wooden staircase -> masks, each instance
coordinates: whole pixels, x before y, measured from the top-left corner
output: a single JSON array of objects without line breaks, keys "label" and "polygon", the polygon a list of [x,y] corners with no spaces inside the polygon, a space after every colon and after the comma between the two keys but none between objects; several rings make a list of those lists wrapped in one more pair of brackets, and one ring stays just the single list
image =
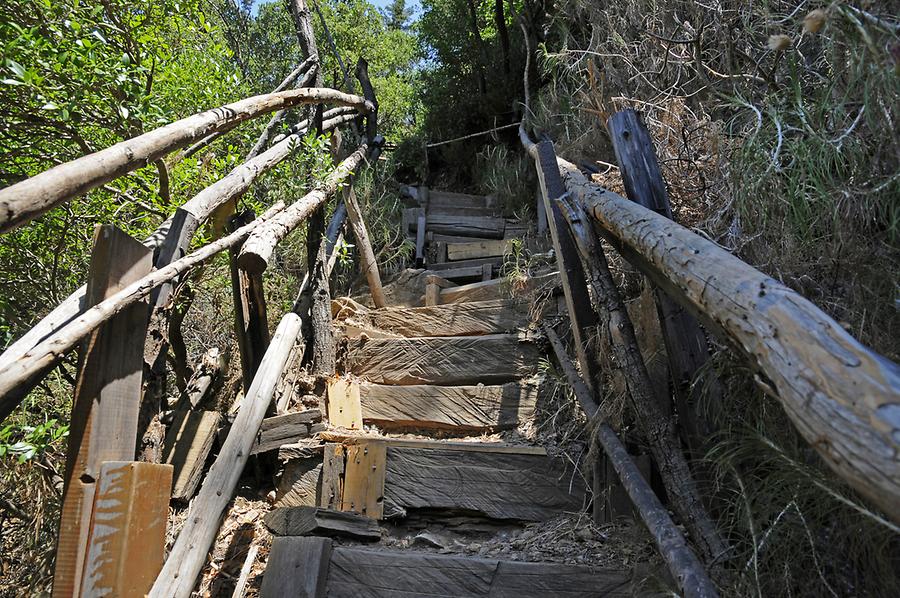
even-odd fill
[{"label": "wooden staircase", "polygon": [[[342,374],[330,381],[324,406],[328,428],[314,438],[279,447],[284,469],[274,509],[265,519],[275,536],[262,582],[261,596],[393,597],[398,596],[463,597],[473,596],[572,597],[633,595],[633,571],[549,562],[524,562],[472,555],[464,548],[475,542],[466,531],[508,534],[529,524],[584,510],[589,502],[582,473],[568,460],[531,443],[495,441],[497,431],[514,429],[532,419],[542,391],[538,363],[544,353],[542,339],[530,328],[530,301],[497,297],[489,300],[420,307],[367,308],[347,298],[333,301],[334,322],[342,334]],[[424,541],[399,549],[396,534],[418,529]],[[454,531],[452,547],[429,533],[436,526]]]}]

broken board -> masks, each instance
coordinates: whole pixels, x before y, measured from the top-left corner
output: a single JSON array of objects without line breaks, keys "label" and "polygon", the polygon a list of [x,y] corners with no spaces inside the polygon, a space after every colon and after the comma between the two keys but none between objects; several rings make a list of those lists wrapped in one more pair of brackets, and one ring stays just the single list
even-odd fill
[{"label": "broken board", "polygon": [[462,512],[479,514],[492,519],[528,521],[544,521],[566,511],[573,512],[582,508],[586,491],[580,473],[558,459],[530,450],[520,452],[483,450],[478,443],[458,443],[446,446],[436,442],[426,447],[391,445],[387,446],[384,488],[384,518],[401,517],[413,510],[444,511],[450,514]]},{"label": "broken board", "polygon": [[194,495],[201,479],[205,463],[213,445],[221,419],[221,414],[215,411],[194,411],[180,410],[175,412],[174,419],[168,430],[163,447],[163,462],[174,466],[174,483],[172,489],[172,500],[187,501]]},{"label": "broken board", "polygon": [[353,513],[309,506],[277,508],[265,515],[264,520],[266,526],[275,536],[306,536],[310,535],[351,538],[364,541],[377,541],[381,539],[381,531],[379,525],[372,519]]},{"label": "broken board", "polygon": [[502,383],[529,376],[536,371],[541,352],[536,344],[517,334],[492,334],[479,336],[384,339],[348,339],[346,363],[349,372],[375,383],[399,385],[426,384],[456,385],[481,383],[488,384]]},{"label": "broken board", "polygon": [[253,443],[250,450],[250,454],[256,454],[277,449],[282,445],[290,443],[300,439],[306,438],[326,428],[321,423],[322,415],[319,409],[309,409],[303,411],[285,414],[264,419]]}]

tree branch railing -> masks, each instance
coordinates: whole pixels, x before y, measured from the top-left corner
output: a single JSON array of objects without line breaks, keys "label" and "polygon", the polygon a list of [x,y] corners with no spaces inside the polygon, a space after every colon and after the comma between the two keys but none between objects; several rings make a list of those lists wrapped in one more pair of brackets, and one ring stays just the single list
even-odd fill
[{"label": "tree branch railing", "polygon": [[[190,244],[197,230],[208,220],[222,221],[223,208],[230,208],[264,174],[292,155],[302,136],[313,126],[309,119],[295,125],[269,145],[275,126],[267,126],[244,162],[180,206],[143,244],[155,252],[152,270],[130,275],[131,283],[115,288],[116,279],[130,264],[97,263],[98,269],[108,268],[111,290],[89,307],[87,287],[81,287],[0,355],[0,421],[9,415],[37,383],[74,348],[131,307],[151,296],[150,326],[143,358],[155,362],[166,350],[166,339],[151,338],[155,325],[158,331],[167,328],[165,305],[175,282],[219,253],[231,248],[238,271],[259,277],[263,270],[245,270],[237,256],[257,250],[267,261],[276,245],[352,181],[353,175],[370,160],[376,159],[384,138],[368,138],[307,194],[287,207],[280,201],[253,220],[189,253]],[[302,88],[257,96],[201,113],[64,164],[0,191],[0,232],[10,230],[75,197],[191,144],[205,144],[249,119],[302,105],[332,103],[339,106],[322,113],[318,134],[375,114],[377,102],[367,80],[363,82],[366,98],[326,88]],[[301,302],[283,320],[253,372],[242,408],[197,499],[211,502],[204,517],[190,519],[203,528],[181,534],[173,552],[185,555],[166,562],[164,571],[177,570],[171,580],[160,574],[152,595],[189,595],[209,545],[199,546],[195,532],[210,543],[218,527],[221,510],[228,503],[249,453],[245,444],[252,441],[271,402],[275,384],[287,361],[298,357],[294,346],[305,314],[295,312]],[[336,255],[334,247],[348,210],[340,204],[327,234],[323,268],[325,285]],[[90,582],[77,571],[83,559],[72,552],[65,570],[66,587],[77,595]],[[88,476],[78,482],[86,489],[68,502],[90,513],[94,480]],[[92,372],[79,371],[79,385],[84,377],[94,376],[100,388],[109,383],[103,375],[104,364],[95,360]],[[318,67],[314,58],[299,66],[280,87]],[[84,551],[84,538],[61,529],[66,535],[66,545]],[[102,442],[99,438],[79,451],[101,451],[91,458],[102,460]],[[146,402],[148,397],[130,393],[113,401]],[[99,409],[87,399],[79,409]],[[369,132],[374,132],[374,118],[369,118]],[[76,451],[69,459],[86,459]],[[120,434],[118,430],[103,430],[103,434]],[[110,562],[125,555],[107,557]]]},{"label": "tree branch railing", "polygon": [[[757,373],[756,380],[767,394],[779,401],[798,430],[831,469],[896,522],[900,522],[900,366],[859,343],[844,328],[804,297],[749,265],[712,242],[661,215],[605,189],[587,179],[574,164],[557,157],[557,165],[568,195],[583,207],[600,236],[674,300],[695,315],[709,329],[741,352]],[[537,146],[522,128],[519,133],[524,147],[536,159]]]},{"label": "tree branch railing", "polygon": [[261,115],[303,104],[319,104],[325,102],[354,107],[363,112],[371,112],[376,108],[363,97],[324,88],[302,88],[256,96],[191,116],[104,149],[60,165],[13,185],[0,190],[0,232],[6,232],[23,224],[70,199],[76,197],[132,171],[152,163],[173,151],[180,149],[217,131],[228,130]]}]

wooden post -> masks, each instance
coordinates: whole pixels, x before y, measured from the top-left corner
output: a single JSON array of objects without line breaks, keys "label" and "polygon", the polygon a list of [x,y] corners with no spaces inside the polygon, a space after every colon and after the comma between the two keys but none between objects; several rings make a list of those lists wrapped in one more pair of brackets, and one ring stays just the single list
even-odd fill
[{"label": "wooden post", "polygon": [[361,267],[365,273],[375,307],[379,308],[387,306],[375,256],[355,194],[353,187],[345,187],[343,193],[349,219],[358,247]]},{"label": "wooden post", "polygon": [[[143,349],[147,323],[147,301],[132,303],[94,331],[88,338],[81,355],[79,372],[73,404],[66,464],[65,484],[53,588],[53,596],[78,596],[82,583],[92,506],[101,464],[105,461],[132,461],[135,451],[141,390]],[[88,305],[97,304],[149,273],[152,267],[152,251],[115,227],[105,225],[96,227],[86,298]]]},{"label": "wooden post", "polygon": [[555,201],[564,195],[566,191],[561,180],[552,143],[548,140],[537,144],[536,164],[544,207],[547,214],[547,222],[554,248],[570,321],[577,359],[589,388],[595,391],[598,387],[597,375],[598,370],[593,359],[588,357],[586,331],[595,329],[597,325],[597,317],[590,305],[584,271],[568,227]]},{"label": "wooden post", "polygon": [[[715,373],[706,367],[710,355],[706,336],[695,318],[658,287],[654,286],[655,299],[674,388],[677,408],[680,416],[680,432],[694,458],[701,458],[705,453],[715,429],[711,421],[696,411],[698,405],[708,405],[715,413],[720,411],[724,389]],[[607,124],[628,198],[669,219],[674,220],[665,185],[649,133],[636,112],[629,109],[614,114],[608,119]],[[697,373],[706,369],[706,384],[693,384]]]},{"label": "wooden post", "polygon": [[197,577],[206,562],[208,551],[214,540],[223,514],[237,485],[278,382],[301,328],[301,317],[289,312],[282,320],[275,333],[226,439],[197,496],[192,504],[190,514],[149,594],[150,598],[186,598],[191,594]]},{"label": "wooden post", "polygon": [[[235,313],[235,328],[241,360],[243,387],[246,394],[250,386],[269,342],[267,314],[262,273],[239,268],[237,259],[241,248],[236,246],[229,249],[229,259],[232,282],[232,291]],[[233,216],[229,225],[229,231],[232,232],[252,221],[255,217],[251,211]]]},{"label": "wooden post", "polygon": [[139,462],[111,462],[102,463],[93,509],[91,531],[81,595],[86,598],[108,596],[141,598],[149,591],[163,564],[172,474],[172,466]]}]

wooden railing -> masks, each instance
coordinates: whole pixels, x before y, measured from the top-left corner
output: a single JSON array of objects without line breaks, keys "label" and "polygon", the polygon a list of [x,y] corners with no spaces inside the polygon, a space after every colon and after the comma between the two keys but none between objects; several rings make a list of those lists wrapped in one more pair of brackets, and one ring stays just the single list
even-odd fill
[{"label": "wooden railing", "polygon": [[[356,71],[364,97],[315,86],[285,90],[295,78],[305,84],[318,80],[318,53],[312,54],[275,92],[246,99],[192,116],[59,166],[0,191],[0,231],[8,231],[63,203],[185,147],[191,154],[242,123],[275,112],[245,162],[180,206],[143,244],[110,225],[97,226],[89,280],[0,356],[0,420],[8,416],[35,385],[73,349],[82,346],[73,406],[53,595],[92,595],[97,587],[133,589],[144,584],[153,596],[187,596],[191,591],[250,452],[250,446],[271,403],[275,385],[288,360],[302,358],[301,328],[312,328],[312,339],[331,334],[330,323],[317,322],[307,312],[318,309],[331,314],[327,288],[337,238],[348,214],[363,255],[361,259],[377,301],[382,299],[379,277],[360,210],[349,184],[366,162],[377,159],[383,140],[376,132],[377,103],[363,59]],[[147,377],[165,376],[171,294],[176,282],[220,252],[230,250],[237,331],[245,389],[243,401],[219,455],[196,496],[190,516],[164,565],[162,557],[172,472],[171,466],[134,461],[149,420],[159,417],[162,395],[154,395]],[[289,157],[300,137],[312,128],[322,132],[350,122],[362,141],[321,183],[291,205],[277,203],[258,216],[234,215],[229,231],[214,223],[213,241],[189,254],[188,249],[196,232],[207,221],[223,222],[241,196],[266,172]],[[323,243],[309,235],[312,266],[300,289],[311,296],[284,317],[270,341],[261,278],[277,244],[318,211],[343,188],[343,195]],[[287,109],[309,104],[317,114],[267,145]],[[98,513],[111,491],[117,492],[113,512]],[[324,102],[340,106],[327,112],[314,108]],[[308,291],[325,285],[325,297]]]},{"label": "wooden railing", "polygon": [[[801,434],[837,474],[886,513],[895,522],[900,522],[900,366],[859,343],[834,320],[797,293],[745,263],[716,244],[675,223],[649,135],[633,110],[614,114],[607,122],[629,200],[594,184],[571,163],[556,157],[550,141],[532,142],[523,125],[519,139],[536,164],[569,312],[576,352],[584,380],[569,362],[564,348],[550,329],[547,333],[588,417],[598,412],[592,389],[596,367],[585,349],[584,332],[599,321],[626,379],[634,410],[659,468],[674,509],[709,567],[727,556],[728,547],[710,525],[692,477],[681,454],[672,419],[656,409],[631,323],[609,271],[601,240],[607,242],[652,282],[678,405],[688,447],[702,454],[711,426],[692,410],[702,386],[690,384],[710,356],[700,322],[743,355],[756,372],[755,379],[765,392],[780,402]],[[710,596],[716,590],[641,477],[611,427],[599,421],[596,437],[655,539],[670,570],[687,596]],[[727,399],[714,378],[707,397],[713,409]]]}]

